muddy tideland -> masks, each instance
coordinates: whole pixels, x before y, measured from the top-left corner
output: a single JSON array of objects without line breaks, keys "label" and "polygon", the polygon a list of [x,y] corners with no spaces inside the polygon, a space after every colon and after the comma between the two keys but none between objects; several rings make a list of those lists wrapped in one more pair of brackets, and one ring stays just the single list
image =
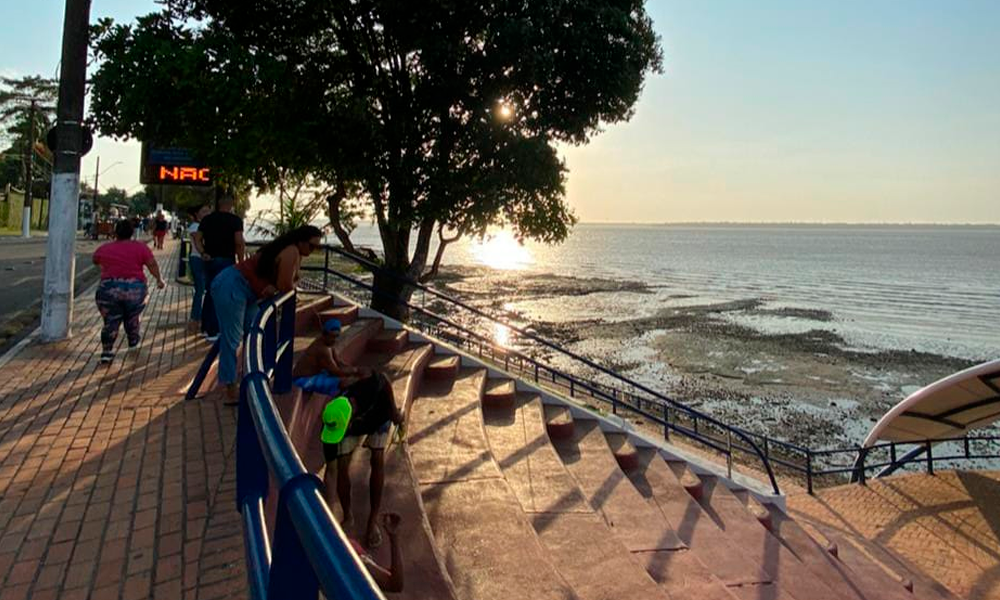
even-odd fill
[{"label": "muddy tideland", "polygon": [[[909,349],[852,348],[837,332],[837,315],[813,308],[772,307],[758,298],[720,302],[700,302],[696,298],[671,296],[668,290],[652,290],[638,282],[514,272],[472,267],[449,267],[435,285],[443,290],[690,406],[745,429],[816,449],[857,445],[878,418],[908,394],[940,378],[979,362]],[[543,356],[554,365],[570,371],[580,367],[564,357],[511,336],[512,345],[525,353]],[[766,331],[741,324],[760,317],[779,325]],[[784,319],[797,322],[794,331],[780,331]],[[632,299],[616,311],[615,297]],[[801,323],[815,323],[815,328],[802,327]],[[577,375],[594,375],[577,369]],[[594,310],[580,310],[591,304]]]}]

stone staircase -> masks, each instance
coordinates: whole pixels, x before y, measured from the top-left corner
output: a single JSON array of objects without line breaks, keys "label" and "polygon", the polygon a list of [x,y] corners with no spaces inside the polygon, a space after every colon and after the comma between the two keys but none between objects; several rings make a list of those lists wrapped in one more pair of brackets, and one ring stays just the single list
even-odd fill
[{"label": "stone staircase", "polygon": [[[765,498],[617,428],[614,423],[499,371],[365,309],[322,298],[299,309],[297,348],[303,348],[325,318],[338,317],[345,326],[337,347],[340,356],[354,364],[384,367],[392,378],[396,398],[407,414],[407,443],[393,445],[387,453],[383,509],[401,513],[405,588],[399,598],[614,600],[618,599],[819,600],[890,600],[955,598],[920,574],[906,573],[903,563],[881,548],[878,555],[851,542],[802,526]],[[322,400],[306,402],[291,393],[277,399],[287,427],[307,467],[318,473],[324,467],[318,429]],[[351,464],[357,530],[347,534],[360,540],[369,502],[367,453],[360,449]],[[388,543],[375,556],[388,565]]]}]

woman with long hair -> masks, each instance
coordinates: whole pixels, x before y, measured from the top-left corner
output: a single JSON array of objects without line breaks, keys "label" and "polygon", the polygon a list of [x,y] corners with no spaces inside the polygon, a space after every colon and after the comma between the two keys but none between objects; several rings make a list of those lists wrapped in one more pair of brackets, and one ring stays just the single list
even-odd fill
[{"label": "woman with long hair", "polygon": [[159,290],[165,287],[157,262],[146,243],[132,240],[134,228],[130,220],[124,219],[115,224],[115,241],[105,243],[96,250],[92,260],[101,270],[101,280],[97,290],[95,300],[105,323],[101,333],[102,351],[100,358],[101,364],[108,364],[114,359],[114,346],[120,327],[124,323],[130,350],[136,348],[140,341],[140,316],[146,305],[147,288],[144,269],[148,270],[155,277]]},{"label": "woman with long hair", "polygon": [[256,315],[258,302],[269,298],[277,294],[292,291],[298,278],[302,258],[308,256],[322,245],[323,231],[313,226],[303,226],[285,233],[263,247],[255,254],[243,261],[222,271],[211,284],[211,293],[220,328],[219,381],[225,385],[230,400],[235,400],[238,392],[236,354],[244,334]]}]

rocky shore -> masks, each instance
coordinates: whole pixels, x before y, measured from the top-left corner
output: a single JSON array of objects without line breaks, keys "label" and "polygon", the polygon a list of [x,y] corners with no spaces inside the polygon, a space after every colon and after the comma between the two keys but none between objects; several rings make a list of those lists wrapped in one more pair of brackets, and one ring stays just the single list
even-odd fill
[{"label": "rocky shore", "polygon": [[[651,289],[640,282],[494,270],[474,267],[449,267],[436,285],[444,291],[504,317],[570,349],[686,403],[746,429],[815,448],[847,446],[859,443],[874,421],[897,402],[920,387],[975,363],[967,360],[908,349],[852,348],[836,331],[837,315],[811,308],[771,307],[761,298],[703,304],[687,296]],[[815,328],[791,332],[765,332],[740,323],[748,318],[763,317],[779,323],[784,319],[816,324]],[[590,314],[578,308],[588,304],[587,297],[602,298]],[[632,298],[621,311],[607,310],[617,299]],[[512,343],[525,352],[545,352],[513,339]],[[572,367],[558,356],[547,353],[556,365]],[[657,307],[657,301],[683,304]]]}]

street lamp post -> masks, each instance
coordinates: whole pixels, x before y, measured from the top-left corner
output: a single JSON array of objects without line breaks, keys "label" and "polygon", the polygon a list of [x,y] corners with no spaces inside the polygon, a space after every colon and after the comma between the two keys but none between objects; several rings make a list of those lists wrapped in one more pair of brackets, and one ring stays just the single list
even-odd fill
[{"label": "street lamp post", "polygon": [[70,336],[73,311],[76,236],[80,185],[80,166],[83,147],[83,117],[89,30],[90,0],[66,0],[56,130],[57,139],[51,188],[51,203],[42,304],[41,336],[44,341],[62,340]]}]

